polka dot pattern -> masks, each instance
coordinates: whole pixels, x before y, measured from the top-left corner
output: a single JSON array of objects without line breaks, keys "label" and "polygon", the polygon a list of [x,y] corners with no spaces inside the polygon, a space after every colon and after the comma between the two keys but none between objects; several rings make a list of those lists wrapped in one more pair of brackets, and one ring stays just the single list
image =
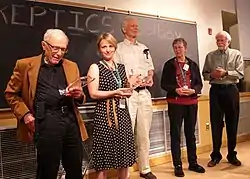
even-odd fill
[{"label": "polka dot pattern", "polygon": [[[132,125],[127,105],[125,109],[119,108],[119,99],[115,98],[115,108],[117,116],[118,122],[118,130],[115,125],[113,110],[112,101],[110,99],[109,110],[110,119],[112,123],[111,128],[108,124],[107,113],[107,100],[98,100],[95,110],[94,124],[93,139],[93,162],[95,170],[99,171],[102,170],[108,170],[114,168],[126,168],[132,166],[135,162],[135,147],[134,138],[132,130]],[[118,87],[117,83],[113,75],[113,73],[117,76],[116,71],[111,71],[106,68],[102,63],[98,63],[99,71],[99,90],[105,91],[109,91],[117,89]],[[124,65],[118,63],[118,69],[120,76],[122,80],[122,87],[124,87],[127,82],[127,79]]]}]

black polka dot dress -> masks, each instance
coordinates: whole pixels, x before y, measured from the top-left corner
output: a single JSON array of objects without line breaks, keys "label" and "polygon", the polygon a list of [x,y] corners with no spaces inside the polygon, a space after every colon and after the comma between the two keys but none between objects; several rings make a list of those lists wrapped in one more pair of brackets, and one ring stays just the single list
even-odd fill
[{"label": "black polka dot dress", "polygon": [[[113,98],[108,99],[98,100],[95,110],[94,126],[93,137],[93,161],[94,167],[96,171],[104,170],[108,170],[114,168],[125,168],[129,167],[133,165],[135,161],[135,149],[134,138],[132,130],[132,125],[127,106],[126,104],[126,108],[119,108],[119,98]],[[99,73],[99,90],[105,91],[109,91],[114,90],[118,88],[117,82],[112,73],[114,73],[117,77],[117,72],[107,69],[102,63],[98,63]],[[127,80],[124,64],[117,64],[118,71],[122,81],[122,87],[125,87]],[[115,115],[118,122],[117,124],[115,121]],[[107,107],[109,108],[107,111]]]}]

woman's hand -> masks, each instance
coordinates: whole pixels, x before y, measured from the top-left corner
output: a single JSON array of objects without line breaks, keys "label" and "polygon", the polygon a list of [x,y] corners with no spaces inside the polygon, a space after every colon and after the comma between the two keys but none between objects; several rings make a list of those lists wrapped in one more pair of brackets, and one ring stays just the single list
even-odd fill
[{"label": "woman's hand", "polygon": [[195,93],[195,90],[193,89],[184,89],[181,91],[185,94],[183,95],[189,96]]}]

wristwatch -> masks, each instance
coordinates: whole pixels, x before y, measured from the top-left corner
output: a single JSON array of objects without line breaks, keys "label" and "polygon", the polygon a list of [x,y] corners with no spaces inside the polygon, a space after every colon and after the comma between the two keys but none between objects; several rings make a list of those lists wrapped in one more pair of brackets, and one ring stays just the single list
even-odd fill
[{"label": "wristwatch", "polygon": [[223,77],[223,78],[227,76],[228,76],[228,71],[226,71]]}]

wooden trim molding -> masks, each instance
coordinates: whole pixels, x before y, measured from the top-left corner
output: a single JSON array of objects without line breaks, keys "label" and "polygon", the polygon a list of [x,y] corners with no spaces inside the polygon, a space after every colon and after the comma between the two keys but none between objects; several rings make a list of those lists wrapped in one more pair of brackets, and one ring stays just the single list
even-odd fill
[{"label": "wooden trim molding", "polygon": [[102,10],[104,11],[113,12],[130,15],[134,15],[144,17],[154,18],[159,19],[172,21],[185,23],[192,24],[197,24],[195,23],[197,22],[188,20],[173,18],[161,16],[158,14],[151,14],[140,12],[133,11],[121,9],[115,8],[111,8],[104,6],[90,4],[86,4],[81,2],[70,2],[66,0],[27,0],[30,1],[39,2],[55,4],[61,5],[65,5],[77,7],[82,7],[92,9]]},{"label": "wooden trim molding", "polygon": [[[166,99],[159,99],[155,98],[157,99],[153,99],[153,105],[165,105],[167,104]],[[199,103],[201,101],[209,101],[209,95],[200,95],[198,99]],[[240,98],[242,99],[250,97],[250,92],[241,92],[240,94]]]}]

